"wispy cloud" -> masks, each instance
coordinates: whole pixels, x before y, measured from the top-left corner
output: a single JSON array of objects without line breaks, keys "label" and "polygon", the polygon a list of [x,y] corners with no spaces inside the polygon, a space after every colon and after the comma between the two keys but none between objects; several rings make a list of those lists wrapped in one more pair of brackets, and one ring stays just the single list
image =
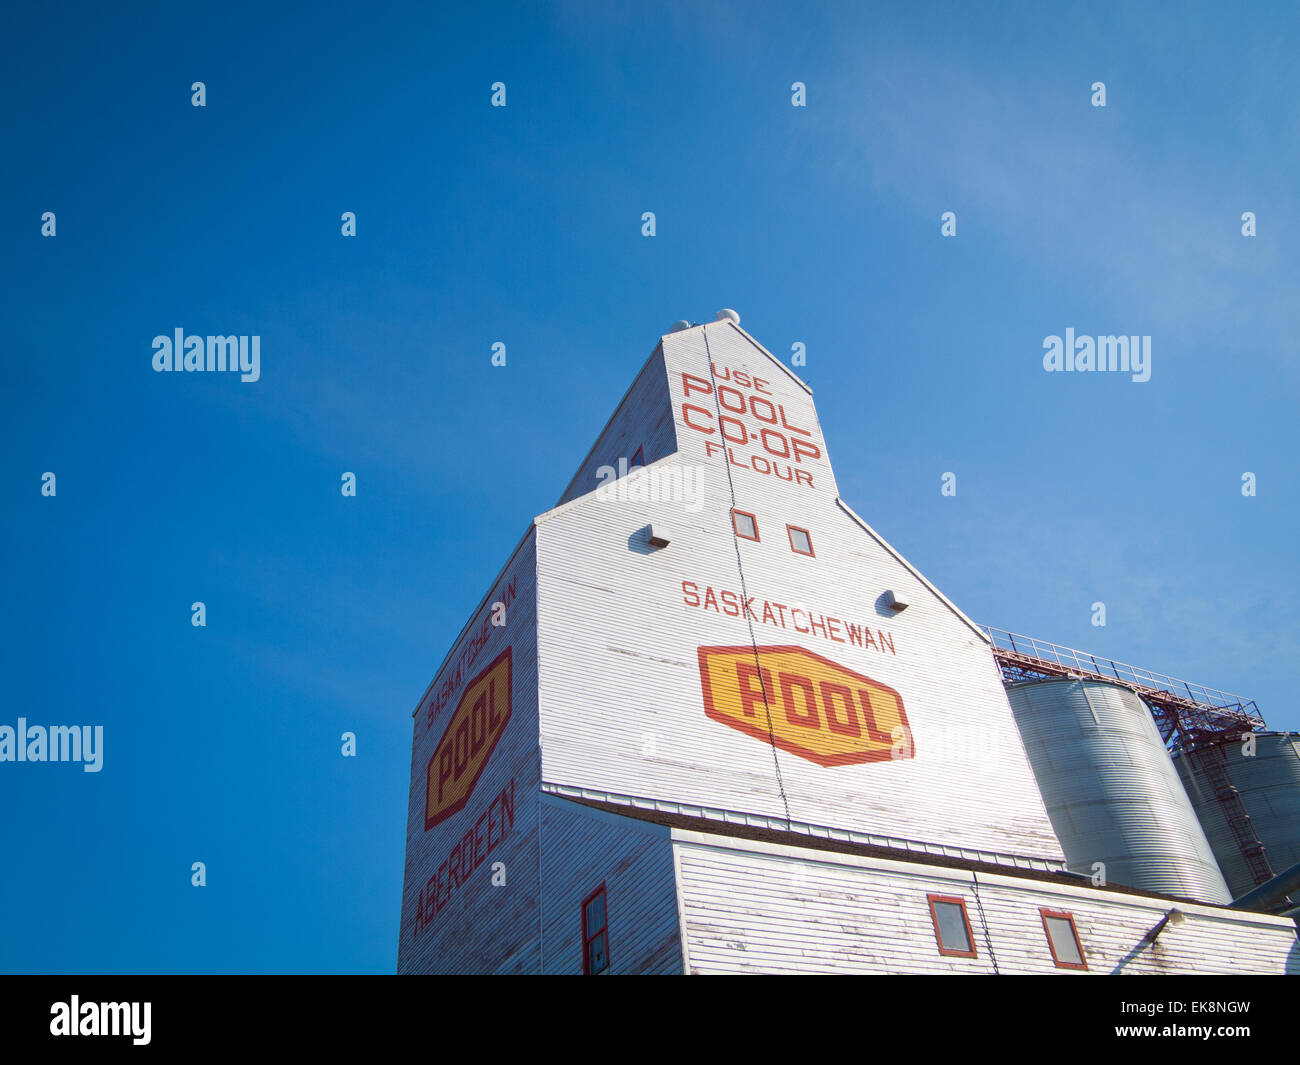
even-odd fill
[{"label": "wispy cloud", "polygon": [[1233,160],[1218,156],[1212,144],[1161,137],[1158,144],[1146,123],[1150,116],[1123,112],[1122,105],[1092,109],[1085,79],[1066,96],[1059,78],[1046,78],[1037,93],[1021,68],[1001,74],[938,60],[934,54],[893,54],[857,67],[827,91],[837,99],[858,101],[849,120],[841,112],[817,119],[844,151],[836,166],[841,179],[860,182],[867,173],[878,196],[896,198],[933,217],[936,234],[940,210],[959,211],[959,237],[978,232],[1090,298],[1141,305],[1150,332],[1221,328],[1225,318],[1259,327],[1253,336],[1278,341],[1262,353],[1281,359],[1300,323],[1300,304],[1289,297],[1300,277],[1294,260],[1283,262],[1269,233],[1251,240],[1240,236],[1240,213],[1267,199],[1270,178],[1257,182],[1260,199],[1243,203]]}]

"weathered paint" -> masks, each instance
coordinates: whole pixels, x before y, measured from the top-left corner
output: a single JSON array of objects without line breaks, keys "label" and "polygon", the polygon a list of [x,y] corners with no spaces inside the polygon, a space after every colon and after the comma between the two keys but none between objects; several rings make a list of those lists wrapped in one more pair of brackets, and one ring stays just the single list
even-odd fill
[{"label": "weathered paint", "polygon": [[[1072,911],[1093,971],[1279,971],[1296,966],[1293,928],[1274,918],[1190,906],[1189,921],[1144,955],[1135,945],[1168,907],[1159,901],[1042,880],[1017,879],[683,831],[567,802],[560,794],[841,839],[1043,871],[1064,863],[983,634],[840,499],[807,387],[733,323],[723,322],[664,337],[554,510],[540,515],[454,644],[415,711],[399,972],[581,972],[581,900],[605,883],[612,972],[768,970],[988,971],[1053,971],[1039,909]],[[853,719],[867,735],[894,711],[906,742],[896,756],[869,759],[831,735],[830,717],[850,731],[849,702],[835,686],[818,695],[815,738],[810,701],[782,697],[779,662],[818,691],[853,677]],[[710,700],[701,662],[713,649],[754,647],[761,695]],[[927,893],[968,897],[977,958],[942,958],[934,947]],[[509,661],[510,712],[494,739],[473,724],[479,697],[464,692]],[[731,531],[733,506],[758,517],[759,541],[740,540]],[[702,500],[665,496],[662,491],[698,468]],[[742,730],[719,717],[792,714],[794,719]],[[813,554],[795,554],[786,526],[808,530]],[[613,499],[596,494],[611,467],[620,471],[620,492]],[[492,602],[510,597],[508,625],[490,627]],[[457,775],[457,711],[469,716]],[[430,813],[430,762],[445,791]],[[886,589],[911,606],[900,615],[887,608]],[[667,534],[666,549],[647,543],[647,525]],[[649,466],[623,473],[619,461],[639,454]],[[819,661],[817,680],[793,662]],[[450,728],[452,763],[440,762]]]},{"label": "weathered paint", "polygon": [[[840,503],[816,412],[808,388],[732,323],[722,322],[663,337],[661,348],[678,451],[628,475],[626,500],[596,498],[597,481],[570,486],[570,501],[537,519],[542,771],[546,783],[674,801],[942,845],[1064,861],[1034,782],[1002,686],[982,635]],[[698,663],[700,648],[754,645],[800,647],[899,694],[912,740],[907,756],[827,767],[708,716]],[[704,489],[703,507],[694,513],[686,501],[655,497],[653,475],[671,464],[699,469]],[[760,539],[754,543],[733,535],[732,506],[756,514]],[[650,551],[636,534],[648,524],[673,531],[669,548]],[[786,525],[809,530],[814,557],[792,551]],[[887,589],[912,606],[898,615],[883,605]],[[612,422],[605,435],[631,442],[638,433]],[[658,413],[627,409],[626,418],[658,425]]]},{"label": "weathered paint", "polygon": [[[406,857],[398,963],[398,972],[536,972],[538,963],[538,784],[536,651],[535,546],[531,529],[451,650],[414,714]],[[447,785],[457,790],[440,809],[435,796],[430,817],[430,778],[437,787],[439,751],[454,743],[459,724],[468,722],[466,743],[473,744],[472,714],[477,680],[485,698],[488,677],[502,684],[501,669],[509,668],[510,705],[499,732],[492,736],[490,754],[471,770]],[[505,603],[505,626],[492,626],[493,602]]]},{"label": "weathered paint", "polygon": [[680,974],[683,970],[673,858],[669,829],[659,825],[611,815],[551,796],[541,797],[541,972],[569,974],[582,972],[582,928],[580,901],[603,883],[606,887],[610,974]]},{"label": "weathered paint", "polygon": [[[672,844],[677,849],[685,935],[692,973],[786,972],[1082,974],[1055,966],[1039,911],[1045,909],[1072,914],[1090,974],[1300,973],[1295,924],[1286,919],[1179,902],[1185,921],[1162,932],[1154,947],[1141,945],[1143,938],[1174,905],[1168,901],[1063,884],[853,856],[675,830]],[[939,953],[927,900],[928,893],[963,899],[977,951],[974,958],[945,957]]]}]

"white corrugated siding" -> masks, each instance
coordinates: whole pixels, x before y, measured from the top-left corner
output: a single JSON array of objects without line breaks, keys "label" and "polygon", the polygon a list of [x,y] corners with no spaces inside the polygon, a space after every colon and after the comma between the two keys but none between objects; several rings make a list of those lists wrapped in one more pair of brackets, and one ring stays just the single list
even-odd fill
[{"label": "white corrugated siding", "polygon": [[610,974],[679,974],[683,972],[672,847],[668,828],[608,814],[550,796],[541,796],[541,965],[544,973],[578,974],[582,972],[582,901],[604,882],[606,889]]},{"label": "white corrugated siding", "polygon": [[630,463],[640,449],[647,465],[676,451],[675,428],[661,349],[656,348],[572,480],[557,506],[595,490],[598,485],[597,472],[603,465],[618,469],[620,458]]},{"label": "white corrugated siding", "polygon": [[[398,972],[459,973],[529,973],[537,971],[538,793],[535,539],[530,531],[458,640],[415,715]],[[464,809],[426,831],[424,827],[426,767],[459,700],[456,694],[427,731],[424,711],[464,649],[474,637],[501,589],[514,580],[517,596],[508,608],[505,627],[489,628],[489,637],[462,678],[465,683],[510,645],[512,652],[512,714]],[[513,778],[516,812],[512,828],[436,915],[431,926],[416,937],[414,931],[418,900],[430,877]],[[505,886],[492,886],[493,864],[505,865]]]},{"label": "white corrugated siding", "polygon": [[[707,436],[681,424],[682,372],[709,377],[702,328],[664,337],[662,347],[677,426],[679,453],[627,478],[628,488],[647,484],[654,468],[683,462],[703,469],[705,506],[694,514],[680,501],[604,501],[588,495],[538,518],[542,773],[547,783],[773,816],[888,836],[1061,861],[1064,857],[1048,820],[987,645],[968,623],[838,505],[828,462],[808,461],[814,489],[733,468],[737,506],[759,516],[759,543],[735,539],[730,523],[731,493],[724,464],[703,452]],[[799,645],[900,691],[915,738],[915,759],[826,768],[773,747],[704,716],[697,647],[748,644],[751,634],[745,620],[685,605],[682,581],[740,591],[739,546],[747,595],[863,623],[892,637],[895,652],[856,646],[772,625],[753,626],[758,643]],[[810,395],[801,384],[729,322],[707,327],[714,364],[761,377],[792,423],[813,433],[812,441],[826,454]],[[671,531],[670,547],[646,554],[635,533],[649,522]],[[795,555],[786,536],[787,522],[810,529],[816,558]],[[912,606],[895,616],[877,603],[887,588]]]},{"label": "white corrugated siding", "polygon": [[[1136,949],[1143,937],[1172,906],[1165,901],[997,876],[812,851],[675,831],[689,968],[692,973],[759,972],[976,973],[1074,973],[1054,966],[1040,915],[1040,907],[1072,913],[1091,973],[1299,973],[1295,926],[1285,919],[1180,903],[1187,919],[1161,933],[1155,948]],[[978,954],[974,959],[946,957],[938,953],[927,897],[930,893],[964,898]]]}]

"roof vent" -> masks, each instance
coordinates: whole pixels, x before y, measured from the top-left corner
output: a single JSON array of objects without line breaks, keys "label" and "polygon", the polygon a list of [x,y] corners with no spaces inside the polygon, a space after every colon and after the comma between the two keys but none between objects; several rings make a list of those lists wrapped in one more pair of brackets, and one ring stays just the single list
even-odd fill
[{"label": "roof vent", "polygon": [[739,327],[740,321],[740,317],[737,312],[729,308],[724,308],[717,313],[716,318],[717,321],[728,320]]},{"label": "roof vent", "polygon": [[685,320],[679,320],[673,324],[669,331],[671,333],[675,333],[691,328],[689,321]]},{"label": "roof vent", "polygon": [[908,608],[908,603],[898,598],[892,590],[884,592],[885,605],[893,612],[899,613]]}]

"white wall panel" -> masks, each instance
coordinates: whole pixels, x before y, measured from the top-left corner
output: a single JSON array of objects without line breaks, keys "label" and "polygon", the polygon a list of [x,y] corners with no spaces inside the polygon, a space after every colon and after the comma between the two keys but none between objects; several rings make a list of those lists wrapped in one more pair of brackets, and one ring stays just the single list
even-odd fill
[{"label": "white wall panel", "polygon": [[[1154,948],[1137,949],[1142,939],[1173,905],[1166,901],[1064,885],[819,852],[675,831],[690,972],[1045,973],[1080,974],[1054,966],[1039,908],[1072,913],[1090,973],[1300,973],[1294,923],[1280,918],[1181,903],[1185,922],[1165,929]],[[964,898],[977,952],[975,959],[939,955],[927,899],[928,893]]]},{"label": "white wall panel", "polygon": [[544,973],[578,974],[582,972],[582,901],[604,882],[606,890],[610,974],[678,974],[683,973],[672,844],[669,829],[656,824],[615,816],[544,794],[541,799],[541,966]]},{"label": "white wall panel", "polygon": [[[616,501],[585,497],[542,516],[538,524],[543,776],[548,783],[742,811],[950,846],[1062,860],[987,645],[966,620],[839,505],[810,393],[730,322],[665,336],[662,350],[681,451],[628,478],[627,487],[647,497]],[[914,758],[826,768],[705,716],[698,653],[700,646],[743,646],[754,640],[763,646],[797,645],[900,692],[914,737]],[[716,386],[725,373],[739,394],[756,394],[778,411],[776,424],[791,439],[799,428],[818,455],[797,462],[813,485],[726,465],[706,434],[684,424],[709,425],[701,381]],[[855,646],[844,639],[779,623],[777,606],[795,606],[871,628],[874,646]],[[688,605],[683,583],[753,596],[756,614],[773,603],[771,624]],[[698,467],[705,491],[702,510],[692,511],[687,500],[656,498],[655,474],[674,464]],[[733,485],[736,505],[758,516],[760,542],[737,540],[730,521]],[[809,529],[816,557],[794,554],[787,536],[787,522]],[[650,523],[671,530],[670,546],[650,552],[636,537]],[[880,603],[887,588],[911,606],[896,616]],[[703,354],[706,333],[716,376]],[[737,385],[758,380],[763,392]],[[761,423],[750,416],[745,435]]]},{"label": "white wall panel", "polygon": [[597,472],[603,465],[619,469],[619,459],[626,460],[629,465],[639,450],[647,465],[676,451],[676,437],[661,349],[656,348],[605,427],[560,500],[561,504],[595,490],[598,485]]},{"label": "white wall panel", "polygon": [[[398,972],[471,973],[537,972],[538,794],[535,543],[531,530],[458,639],[415,714]],[[426,769],[470,680],[509,646],[511,653],[511,714],[463,809],[425,830]],[[462,674],[428,728],[427,711],[459,664]],[[457,876],[451,877],[449,858],[460,857],[468,833],[472,870],[460,862]],[[493,602],[507,602],[505,627],[490,625]],[[501,795],[510,793],[513,785],[513,822],[504,822]],[[491,884],[496,863],[502,863],[505,886]],[[426,900],[427,925],[417,920],[422,892]],[[432,895],[444,901],[430,912],[427,901]],[[514,599],[506,590],[514,583]]]}]

